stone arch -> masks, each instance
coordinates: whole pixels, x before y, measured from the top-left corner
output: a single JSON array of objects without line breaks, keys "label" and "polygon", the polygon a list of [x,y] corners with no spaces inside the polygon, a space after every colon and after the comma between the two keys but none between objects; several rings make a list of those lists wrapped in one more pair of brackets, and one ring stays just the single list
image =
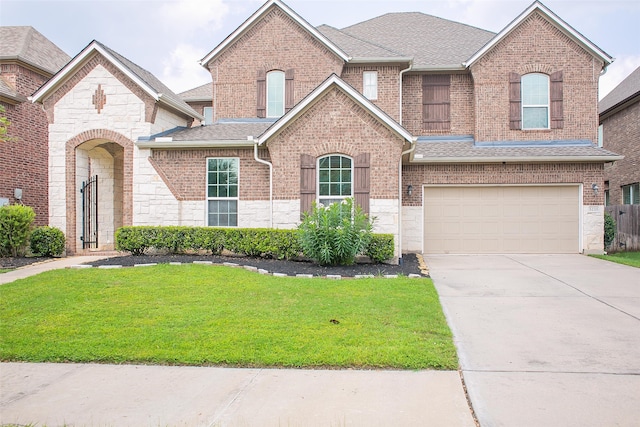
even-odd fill
[{"label": "stone arch", "polygon": [[133,142],[122,134],[111,130],[103,129],[92,129],[81,133],[68,140],[65,147],[65,165],[66,173],[65,177],[66,197],[66,244],[67,254],[74,254],[78,252],[77,244],[78,240],[77,231],[78,218],[77,205],[79,192],[77,186],[77,149],[85,144],[95,142],[89,146],[95,146],[102,144],[104,151],[115,158],[122,154],[121,169],[117,172],[122,183],[121,200],[121,225],[133,225]]}]

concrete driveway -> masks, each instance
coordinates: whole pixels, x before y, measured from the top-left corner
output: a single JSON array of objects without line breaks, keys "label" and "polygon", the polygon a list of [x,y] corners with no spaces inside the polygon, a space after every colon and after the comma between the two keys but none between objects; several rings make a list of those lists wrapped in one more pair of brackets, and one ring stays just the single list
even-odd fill
[{"label": "concrete driveway", "polygon": [[430,255],[425,257],[455,338],[470,399],[482,427],[503,426],[640,426],[640,269],[616,264],[582,255]]}]

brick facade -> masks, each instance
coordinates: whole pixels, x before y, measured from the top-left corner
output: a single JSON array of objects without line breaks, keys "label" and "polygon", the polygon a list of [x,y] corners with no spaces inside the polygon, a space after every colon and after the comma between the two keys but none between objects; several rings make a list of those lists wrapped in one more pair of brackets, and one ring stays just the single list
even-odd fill
[{"label": "brick facade", "polygon": [[[267,166],[255,161],[253,149],[230,149],[182,150],[164,150],[154,149],[149,160],[177,200],[204,200],[206,196],[206,159],[213,157],[234,157],[239,158],[239,200],[269,200],[269,170]],[[269,160],[267,150],[260,149],[258,153],[259,157],[264,160]]]},{"label": "brick facade", "polygon": [[279,8],[275,8],[250,30],[209,64],[213,81],[213,93],[214,121],[225,118],[245,118],[257,116],[257,70],[267,71],[294,69],[294,99],[296,104],[332,74],[341,75],[343,64],[342,60],[303,29]]},{"label": "brick facade", "polygon": [[300,162],[301,154],[308,154],[315,158],[329,154],[342,154],[352,157],[365,153],[371,153],[370,164],[371,172],[370,199],[398,199],[398,164],[404,141],[385,127],[341,90],[335,88],[331,90],[294,122],[267,144],[274,167],[274,200],[300,199]]},{"label": "brick facade", "polygon": [[621,188],[622,186],[640,182],[640,98],[637,102],[602,120],[604,149],[625,155],[624,159],[605,166],[605,180],[609,181],[609,198],[611,205],[622,204],[623,200]]},{"label": "brick facade", "polygon": [[[18,203],[14,196],[14,189],[18,188],[22,189],[22,203],[33,208],[36,214],[34,225],[48,225],[48,125],[46,116],[41,107],[25,101],[14,105],[4,102],[0,103],[6,110],[4,114],[11,123],[8,129],[8,136],[14,138],[12,142],[0,143],[0,197],[8,198],[10,203]],[[0,64],[0,71],[3,78],[12,84],[17,93],[25,97],[29,96],[45,83],[49,77],[17,64]]]},{"label": "brick facade", "polygon": [[[603,175],[604,167],[602,163],[526,163],[522,164],[461,164],[403,165],[403,189],[412,184],[414,189],[419,189],[422,185],[433,184],[464,184],[479,185],[483,184],[502,185],[553,184],[583,184],[583,205],[604,205],[603,191],[594,196],[591,186],[594,182],[602,189],[604,181]],[[403,206],[423,206],[422,191],[413,191],[412,196],[405,196],[403,200]]]},{"label": "brick facade", "polygon": [[422,85],[422,74],[409,74],[403,76],[403,100],[402,123],[405,128],[414,135],[471,135],[475,134],[474,121],[474,90],[473,81],[470,74],[450,74],[450,115],[451,125],[449,131],[426,131],[423,126]]},{"label": "brick facade", "polygon": [[[525,20],[476,63],[470,66],[474,84],[475,106],[475,140],[482,141],[557,140],[585,139],[593,142],[597,141],[597,123],[598,119],[597,100],[598,80],[603,63],[585,50],[536,12]],[[509,126],[509,73],[515,72],[521,75],[533,72],[549,74],[558,71],[563,71],[563,93],[564,125],[563,129],[537,130],[511,130]]]},{"label": "brick facade", "polygon": [[399,76],[401,70],[399,66],[346,66],[342,72],[341,78],[359,92],[363,94],[363,75],[364,71],[376,71],[378,76],[378,98],[371,101],[395,120],[399,122]]}]

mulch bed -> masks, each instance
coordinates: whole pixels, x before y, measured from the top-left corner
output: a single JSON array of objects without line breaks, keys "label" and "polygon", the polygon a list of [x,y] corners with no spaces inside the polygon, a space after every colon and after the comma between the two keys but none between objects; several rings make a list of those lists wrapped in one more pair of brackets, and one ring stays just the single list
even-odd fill
[{"label": "mulch bed", "polygon": [[403,259],[403,265],[362,263],[357,263],[351,266],[321,266],[312,262],[306,261],[281,260],[247,257],[200,255],[182,255],[171,254],[165,255],[118,256],[89,263],[94,266],[116,265],[127,266],[132,266],[136,264],[163,263],[177,262],[184,263],[191,263],[195,261],[209,261],[215,264],[221,264],[226,262],[238,264],[242,266],[252,266],[273,273],[279,273],[291,276],[301,274],[317,276],[338,275],[345,277],[353,277],[357,275],[372,275],[376,276],[389,275],[401,275],[418,274],[422,275],[418,259],[415,254],[404,254]]},{"label": "mulch bed", "polygon": [[0,269],[13,269],[52,259],[48,257],[0,257]]}]

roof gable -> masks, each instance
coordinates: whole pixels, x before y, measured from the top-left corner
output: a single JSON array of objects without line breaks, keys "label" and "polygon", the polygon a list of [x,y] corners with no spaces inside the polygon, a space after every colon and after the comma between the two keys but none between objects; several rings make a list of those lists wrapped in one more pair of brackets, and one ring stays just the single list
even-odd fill
[{"label": "roof gable", "polygon": [[269,0],[221,43],[204,57],[200,60],[200,64],[205,67],[228,47],[238,40],[260,20],[270,12],[272,8],[277,7],[305,30],[327,47],[327,49],[333,52],[344,61],[349,61],[349,57],[344,51],[311,25],[299,15],[280,0]]},{"label": "roof gable", "polygon": [[330,90],[335,87],[341,90],[354,100],[359,105],[371,114],[389,129],[407,141],[413,143],[415,139],[408,131],[343,80],[335,74],[333,74],[293,108],[270,127],[257,139],[258,144],[262,145],[272,137],[277,134],[295,120],[298,115],[302,113],[317,100]]},{"label": "roof gable", "polygon": [[470,67],[507,36],[533,13],[538,13],[558,29],[577,43],[594,56],[599,58],[605,63],[605,67],[613,62],[613,58],[594,44],[580,33],[568,24],[540,2],[535,1],[515,19],[502,30],[492,39],[473,55],[464,63],[465,67]]},{"label": "roof gable", "polygon": [[51,75],[55,74],[59,70],[72,58],[52,42],[32,27],[28,26],[7,26],[5,27],[0,27],[0,60],[16,60],[43,71]]},{"label": "roof gable", "polygon": [[90,59],[95,53],[99,54],[107,60],[157,102],[165,105],[187,116],[200,119],[204,118],[181,99],[151,73],[102,44],[94,40],[55,75],[29,98],[33,102],[41,102],[66,81]]}]

